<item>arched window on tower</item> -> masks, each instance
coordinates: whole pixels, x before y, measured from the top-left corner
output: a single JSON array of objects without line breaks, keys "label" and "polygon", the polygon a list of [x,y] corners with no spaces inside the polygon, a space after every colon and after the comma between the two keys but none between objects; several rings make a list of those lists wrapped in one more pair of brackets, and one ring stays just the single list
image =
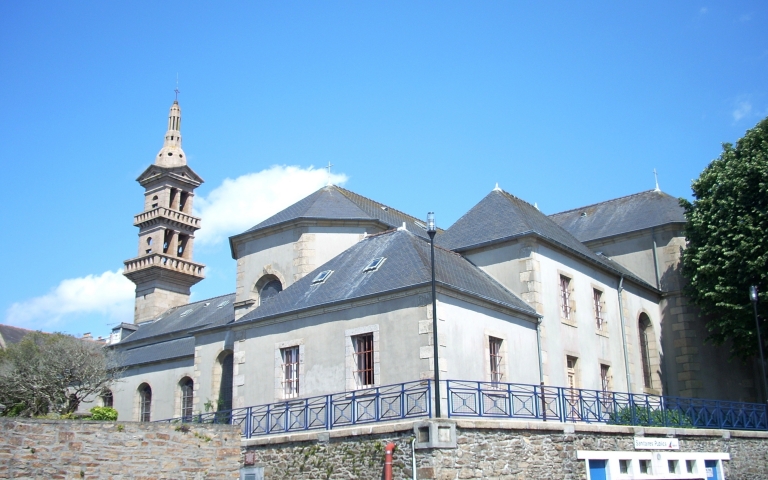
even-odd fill
[{"label": "arched window on tower", "polygon": [[640,316],[638,324],[641,355],[642,360],[643,380],[645,388],[653,388],[650,345],[653,340],[653,330],[651,322],[647,314],[643,313]]},{"label": "arched window on tower", "polygon": [[152,391],[149,385],[144,383],[138,388],[139,398],[139,422],[149,422],[151,418]]},{"label": "arched window on tower", "polygon": [[262,304],[269,299],[273,297],[282,291],[282,285],[280,281],[276,279],[271,280],[262,287],[259,292],[259,299]]}]

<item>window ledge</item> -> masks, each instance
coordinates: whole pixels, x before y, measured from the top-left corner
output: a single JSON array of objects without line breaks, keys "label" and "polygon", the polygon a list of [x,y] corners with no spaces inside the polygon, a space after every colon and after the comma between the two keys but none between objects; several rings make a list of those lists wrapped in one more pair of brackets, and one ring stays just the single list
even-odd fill
[{"label": "window ledge", "polygon": [[605,330],[596,329],[595,332],[598,336],[603,336],[601,337],[609,338],[609,335],[607,331]]},{"label": "window ledge", "polygon": [[561,323],[567,325],[571,327],[577,328],[577,322],[573,319],[566,319],[561,317]]},{"label": "window ledge", "polygon": [[644,387],[643,389],[643,393],[645,394],[652,395],[661,395],[661,392],[657,389]]}]

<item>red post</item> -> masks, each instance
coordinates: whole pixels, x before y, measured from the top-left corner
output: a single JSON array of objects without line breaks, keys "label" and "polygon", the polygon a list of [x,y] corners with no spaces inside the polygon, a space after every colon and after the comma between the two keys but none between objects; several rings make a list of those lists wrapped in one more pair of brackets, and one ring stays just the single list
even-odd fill
[{"label": "red post", "polygon": [[392,471],[392,464],[393,452],[395,447],[395,443],[389,442],[385,448],[385,455],[384,476],[384,480],[392,480],[393,476]]}]

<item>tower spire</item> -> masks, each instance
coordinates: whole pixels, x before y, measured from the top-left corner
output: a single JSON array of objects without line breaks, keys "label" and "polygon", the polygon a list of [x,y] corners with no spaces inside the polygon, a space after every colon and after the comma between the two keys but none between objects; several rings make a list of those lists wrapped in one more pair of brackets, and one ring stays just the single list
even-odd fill
[{"label": "tower spire", "polygon": [[[186,165],[186,160],[182,146],[181,123],[181,110],[177,98],[170,108],[168,119],[168,124],[163,146],[155,160],[155,164],[159,166],[169,167],[173,167]],[[178,86],[175,91],[177,96],[179,92]]]},{"label": "tower spire", "polygon": [[204,278],[204,265],[193,261],[193,246],[195,233],[200,227],[200,219],[192,215],[192,205],[195,189],[204,181],[187,164],[181,145],[181,112],[178,101],[174,101],[170,110],[164,144],[154,163],[141,174],[137,180],[145,190],[143,211],[135,216],[133,224],[139,228],[139,239],[137,256],[124,262],[124,275],[136,284],[134,322],[139,323],[157,318],[161,313],[172,307],[183,305],[189,302],[190,288]]},{"label": "tower spire", "polygon": [[655,190],[656,192],[660,192],[661,191],[659,187],[658,178],[658,176],[655,168],[654,167],[653,174],[654,172],[655,182]]}]

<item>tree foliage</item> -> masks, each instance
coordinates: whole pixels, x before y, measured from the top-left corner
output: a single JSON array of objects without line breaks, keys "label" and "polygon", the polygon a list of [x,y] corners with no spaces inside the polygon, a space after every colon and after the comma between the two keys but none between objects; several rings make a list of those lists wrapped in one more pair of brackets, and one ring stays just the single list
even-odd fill
[{"label": "tree foliage", "polygon": [[0,402],[6,406],[8,415],[35,416],[53,413],[64,415],[74,412],[85,398],[99,394],[117,380],[122,373],[116,354],[99,343],[79,339],[59,333],[49,334],[35,332],[24,337],[20,342],[0,351]]},{"label": "tree foliage", "polygon": [[[718,344],[730,341],[732,355],[744,360],[756,354],[758,345],[753,310],[749,297],[749,285],[757,285],[760,290],[760,313],[765,318],[768,307],[768,117],[749,130],[735,145],[724,143],[721,155],[711,163],[692,184],[694,202],[681,200],[687,221],[685,230],[688,244],[682,255],[683,273],[689,281],[686,292],[706,317],[711,340]],[[762,340],[766,340],[764,325],[761,329]]]}]

